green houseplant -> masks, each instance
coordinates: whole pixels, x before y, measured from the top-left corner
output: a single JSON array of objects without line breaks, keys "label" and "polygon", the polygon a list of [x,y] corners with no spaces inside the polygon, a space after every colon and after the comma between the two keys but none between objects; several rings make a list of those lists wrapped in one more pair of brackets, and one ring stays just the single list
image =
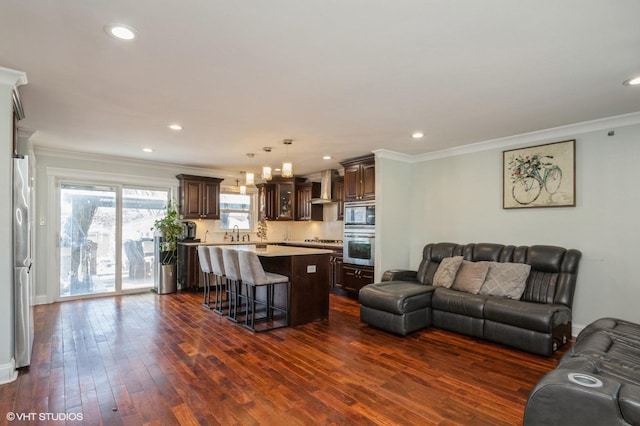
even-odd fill
[{"label": "green houseplant", "polygon": [[159,219],[154,222],[154,228],[158,236],[162,237],[159,246],[159,257],[158,261],[160,264],[159,272],[154,290],[159,294],[174,293],[177,289],[177,267],[176,263],[177,257],[177,244],[180,237],[184,235],[184,229],[181,223],[178,219],[178,213],[173,203],[169,203],[165,216]]},{"label": "green houseplant", "polygon": [[184,234],[184,229],[178,218],[178,213],[173,203],[169,203],[165,216],[159,219],[154,222],[154,228],[163,239],[160,244],[161,260],[161,264],[166,265],[176,263],[176,256],[177,242]]}]

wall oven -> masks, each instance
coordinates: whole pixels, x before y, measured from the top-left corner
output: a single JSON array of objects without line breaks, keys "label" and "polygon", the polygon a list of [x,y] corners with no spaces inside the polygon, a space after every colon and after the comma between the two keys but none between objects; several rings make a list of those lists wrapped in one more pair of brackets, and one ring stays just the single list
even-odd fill
[{"label": "wall oven", "polygon": [[345,264],[351,264],[363,266],[374,266],[375,254],[375,229],[371,227],[369,228],[349,228],[344,230],[343,241],[344,246],[343,251],[343,260]]}]

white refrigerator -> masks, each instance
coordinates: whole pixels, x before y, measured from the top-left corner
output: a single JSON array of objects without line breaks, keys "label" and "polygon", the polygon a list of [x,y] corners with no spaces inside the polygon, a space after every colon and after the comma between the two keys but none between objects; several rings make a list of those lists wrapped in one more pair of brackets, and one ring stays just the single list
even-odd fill
[{"label": "white refrigerator", "polygon": [[27,157],[14,158],[13,167],[13,245],[14,267],[14,306],[15,324],[14,339],[16,368],[24,367],[30,365],[33,342],[33,315],[31,295],[31,280],[30,272],[32,264],[31,255],[30,199],[29,165]]}]

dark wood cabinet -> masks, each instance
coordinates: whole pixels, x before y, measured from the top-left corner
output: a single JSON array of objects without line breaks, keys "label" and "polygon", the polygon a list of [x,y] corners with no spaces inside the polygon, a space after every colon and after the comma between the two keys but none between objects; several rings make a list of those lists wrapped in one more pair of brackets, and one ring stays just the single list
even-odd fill
[{"label": "dark wood cabinet", "polygon": [[375,160],[374,155],[368,155],[366,156],[345,160],[339,163],[344,167],[344,201],[350,201],[375,200]]},{"label": "dark wood cabinet", "polygon": [[335,250],[331,257],[331,288],[333,292],[338,293],[344,293],[343,274],[343,257],[342,250]]},{"label": "dark wood cabinet", "polygon": [[265,217],[268,220],[288,221],[297,220],[296,211],[298,207],[297,200],[297,186],[304,183],[305,178],[275,178],[267,183],[255,185],[259,188],[259,212],[264,211]]},{"label": "dark wood cabinet", "polygon": [[337,220],[344,220],[344,178],[345,177],[341,176],[336,178],[332,189],[333,191],[332,199],[336,201],[337,207]]},{"label": "dark wood cabinet", "polygon": [[373,283],[374,279],[374,269],[370,267],[357,266],[345,264],[343,267],[343,287],[347,294],[356,298],[359,292],[362,287],[368,284]]},{"label": "dark wood cabinet", "polygon": [[220,183],[223,179],[180,174],[176,176],[180,183],[179,190],[180,205],[179,210],[183,219],[220,219],[219,201],[220,193]]},{"label": "dark wood cabinet", "polygon": [[312,220],[317,221],[323,221],[323,206],[319,204],[312,204],[311,201],[314,198],[319,198],[321,190],[319,182],[306,182],[304,183],[300,183],[296,185],[296,203],[295,220],[306,221]]},{"label": "dark wood cabinet", "polygon": [[184,290],[189,289],[198,290],[200,285],[201,270],[197,250],[197,246],[191,246],[180,244],[178,246],[177,273],[177,279],[181,289]]}]

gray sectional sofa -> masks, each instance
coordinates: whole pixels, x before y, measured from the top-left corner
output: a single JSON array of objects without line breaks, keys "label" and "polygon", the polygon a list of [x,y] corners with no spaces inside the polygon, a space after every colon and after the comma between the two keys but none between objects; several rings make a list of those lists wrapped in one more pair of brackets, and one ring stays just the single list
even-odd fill
[{"label": "gray sectional sofa", "polygon": [[[486,243],[458,244],[446,242],[426,245],[423,250],[423,257],[417,271],[391,270],[384,273],[381,281],[361,288],[359,295],[361,321],[375,327],[404,336],[419,329],[432,326],[499,343],[537,354],[549,356],[571,337],[572,304],[581,253],[577,250],[551,246],[517,246]],[[511,269],[517,269],[515,274],[523,282],[518,282]],[[461,261],[457,269],[454,264]]]},{"label": "gray sectional sofa", "polygon": [[578,426],[587,425],[597,426],[628,425],[640,425],[640,324],[613,318],[602,318],[585,327],[576,338],[576,342],[562,357],[557,368],[543,377],[534,388],[530,394],[525,410],[524,426],[547,425]]}]

